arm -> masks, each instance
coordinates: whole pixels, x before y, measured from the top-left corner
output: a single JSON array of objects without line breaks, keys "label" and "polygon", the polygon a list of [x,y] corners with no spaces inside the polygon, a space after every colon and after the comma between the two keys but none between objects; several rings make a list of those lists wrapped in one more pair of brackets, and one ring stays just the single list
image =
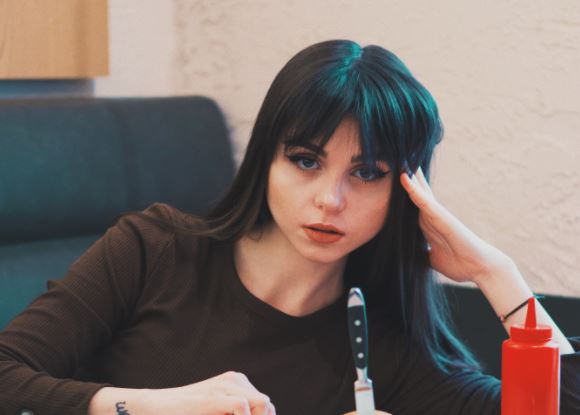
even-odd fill
[{"label": "arm", "polygon": [[[482,240],[464,225],[436,200],[420,168],[411,180],[407,174],[401,174],[401,183],[420,210],[419,222],[430,248],[429,256],[432,267],[437,271],[457,282],[473,281],[480,289],[498,316],[509,312],[533,294],[523,277],[512,260],[501,251]],[[573,353],[573,349],[569,342],[541,305],[538,308],[538,323],[549,325],[553,328],[554,340],[559,343],[562,354]],[[509,335],[509,325],[524,323],[527,307],[522,307],[503,324]]]},{"label": "arm", "polygon": [[143,277],[146,273],[141,260],[144,249],[161,251],[165,241],[158,241],[147,248],[143,248],[134,226],[123,220],[112,228],[79,259],[72,264],[65,278],[60,281],[49,281],[49,290],[35,300],[27,309],[13,320],[0,335],[0,413],[16,413],[25,407],[36,413],[51,414],[85,413],[91,396],[108,384],[100,382],[81,382],[74,379],[77,370],[92,360],[100,348],[107,345],[116,329],[130,314],[132,305],[138,297]]},{"label": "arm", "polygon": [[157,231],[158,227],[140,219],[123,219],[73,264],[63,281],[51,281],[47,292],[37,299],[0,334],[0,413],[17,413],[24,408],[40,414],[142,415],[168,413],[221,415],[225,413],[249,415],[273,415],[275,411],[267,396],[257,391],[243,374],[229,372],[204,381],[182,387],[161,389],[138,389],[116,388],[104,383],[83,382],[74,379],[77,370],[95,358],[101,349],[109,345],[118,328],[130,320],[142,289],[155,271],[161,257],[174,237],[172,233]]},{"label": "arm", "polygon": [[133,389],[106,387],[98,391],[91,400],[88,410],[88,415],[146,415],[171,414],[176,413],[186,415],[221,415],[225,414],[242,415],[275,415],[275,409],[268,396],[261,393],[251,384],[245,375],[235,372],[228,372],[200,382],[181,387],[154,390],[146,389]]},{"label": "arm", "polygon": [[[411,178],[405,173],[401,174],[401,183],[419,210],[419,224],[428,244],[429,258],[432,268],[457,282],[472,281],[480,288],[497,315],[507,313],[533,294],[512,260],[502,252],[481,239],[473,233],[436,200],[420,168]],[[580,407],[580,359],[579,342],[574,338],[574,348],[540,304],[538,308],[538,323],[552,326],[555,341],[560,345],[561,359],[561,387],[560,394],[562,414],[579,413]],[[508,318],[503,327],[507,330],[514,323],[523,323],[525,319],[526,306]],[[463,388],[459,383],[458,388]]]}]

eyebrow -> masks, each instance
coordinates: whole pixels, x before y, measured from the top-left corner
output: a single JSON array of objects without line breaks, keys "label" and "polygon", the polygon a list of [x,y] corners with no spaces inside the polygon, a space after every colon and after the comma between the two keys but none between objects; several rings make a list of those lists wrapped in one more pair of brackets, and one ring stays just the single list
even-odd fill
[{"label": "eyebrow", "polygon": [[[306,142],[307,143],[293,143],[285,142],[284,145],[285,151],[292,148],[304,148],[309,150],[322,157],[327,157],[327,152],[323,148],[314,144]],[[359,154],[351,158],[351,163],[356,163],[364,161],[363,155]],[[376,160],[386,162],[386,156],[380,153],[376,155]]]}]

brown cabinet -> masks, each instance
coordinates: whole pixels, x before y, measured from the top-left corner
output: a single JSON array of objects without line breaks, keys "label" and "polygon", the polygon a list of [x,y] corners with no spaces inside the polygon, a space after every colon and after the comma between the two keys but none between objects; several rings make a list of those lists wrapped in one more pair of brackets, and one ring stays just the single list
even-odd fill
[{"label": "brown cabinet", "polygon": [[0,79],[55,79],[86,78],[107,75],[109,70],[108,53],[108,9],[107,0],[0,0]]}]

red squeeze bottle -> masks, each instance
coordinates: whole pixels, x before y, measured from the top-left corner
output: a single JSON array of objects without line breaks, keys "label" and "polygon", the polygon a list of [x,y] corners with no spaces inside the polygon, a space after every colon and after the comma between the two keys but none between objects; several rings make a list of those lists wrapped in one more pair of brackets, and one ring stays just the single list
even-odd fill
[{"label": "red squeeze bottle", "polygon": [[510,339],[503,341],[502,349],[501,415],[559,415],[560,363],[560,352],[558,344],[552,341],[552,327],[536,324],[535,298],[528,299],[528,305],[525,325],[514,325],[510,327]]}]

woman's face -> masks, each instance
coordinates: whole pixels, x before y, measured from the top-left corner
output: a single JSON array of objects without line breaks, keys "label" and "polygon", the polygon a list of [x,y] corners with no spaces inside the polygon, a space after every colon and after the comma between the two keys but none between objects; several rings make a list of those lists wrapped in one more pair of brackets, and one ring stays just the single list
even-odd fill
[{"label": "woman's face", "polygon": [[387,213],[393,176],[387,163],[379,160],[375,166],[366,165],[362,159],[358,136],[358,126],[355,121],[344,119],[323,149],[311,144],[307,148],[281,145],[269,171],[267,199],[273,218],[274,232],[280,232],[291,248],[313,262],[330,263],[338,261],[374,237],[383,226]]}]

